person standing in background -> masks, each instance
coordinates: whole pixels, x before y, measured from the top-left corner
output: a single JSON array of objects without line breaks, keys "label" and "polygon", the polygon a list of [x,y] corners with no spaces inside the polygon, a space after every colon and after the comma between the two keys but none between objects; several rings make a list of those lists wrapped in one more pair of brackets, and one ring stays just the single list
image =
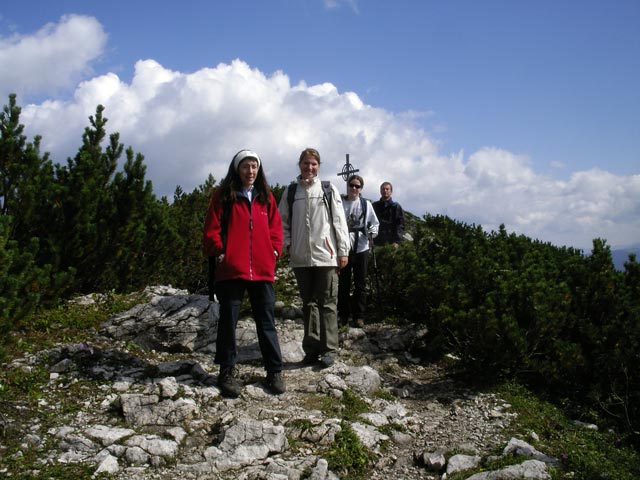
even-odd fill
[{"label": "person standing in background", "polygon": [[393,201],[391,196],[393,188],[390,182],[383,182],[380,187],[381,199],[373,203],[373,207],[380,223],[378,235],[374,240],[376,246],[391,244],[395,247],[398,247],[403,238],[405,224],[403,210],[399,203]]},{"label": "person standing in background", "polygon": [[[354,326],[363,327],[367,303],[366,294],[366,281],[371,239],[378,235],[379,222],[370,201],[365,199],[361,194],[364,184],[363,178],[358,175],[352,175],[347,182],[348,193],[342,200],[350,236],[350,247],[349,260],[347,266],[340,271],[339,278],[338,301],[338,313],[341,324],[348,324],[351,313]],[[354,287],[353,298],[350,297],[352,278]]]}]

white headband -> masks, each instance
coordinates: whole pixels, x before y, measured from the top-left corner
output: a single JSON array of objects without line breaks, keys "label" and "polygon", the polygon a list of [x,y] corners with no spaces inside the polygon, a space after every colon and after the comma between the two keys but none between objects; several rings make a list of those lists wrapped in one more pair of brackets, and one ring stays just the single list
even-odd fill
[{"label": "white headband", "polygon": [[234,167],[237,172],[240,164],[244,159],[248,157],[253,158],[257,161],[258,167],[260,169],[261,162],[260,158],[257,153],[250,150],[241,150],[234,156],[233,161]]}]

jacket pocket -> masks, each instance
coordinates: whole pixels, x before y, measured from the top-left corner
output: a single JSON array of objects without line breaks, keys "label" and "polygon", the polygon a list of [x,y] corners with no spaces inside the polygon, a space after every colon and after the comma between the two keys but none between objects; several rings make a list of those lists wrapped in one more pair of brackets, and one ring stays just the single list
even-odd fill
[{"label": "jacket pocket", "polygon": [[324,241],[328,252],[329,252],[330,256],[330,258],[333,258],[334,256],[334,252],[331,243],[330,238],[326,237],[325,237]]}]

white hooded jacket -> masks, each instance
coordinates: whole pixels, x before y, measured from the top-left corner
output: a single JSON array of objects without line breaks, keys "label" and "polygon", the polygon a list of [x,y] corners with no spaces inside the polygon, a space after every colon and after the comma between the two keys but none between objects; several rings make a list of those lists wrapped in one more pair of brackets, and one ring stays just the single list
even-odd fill
[{"label": "white hooded jacket", "polygon": [[348,256],[350,246],[348,229],[340,194],[335,186],[331,185],[333,193],[331,197],[331,217],[326,204],[320,179],[316,177],[308,184],[298,176],[296,189],[291,216],[287,199],[289,186],[283,193],[278,207],[282,220],[284,236],[284,248],[289,250],[291,268],[332,266],[337,267],[337,256]]}]

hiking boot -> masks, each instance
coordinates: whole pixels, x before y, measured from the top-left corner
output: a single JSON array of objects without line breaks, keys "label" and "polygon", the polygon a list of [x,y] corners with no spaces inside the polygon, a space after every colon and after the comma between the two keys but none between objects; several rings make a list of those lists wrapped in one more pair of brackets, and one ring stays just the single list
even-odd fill
[{"label": "hiking boot", "polygon": [[318,363],[319,359],[319,358],[318,354],[306,353],[303,359],[302,358],[302,363],[306,365],[312,365]]},{"label": "hiking boot", "polygon": [[277,395],[285,392],[286,388],[282,372],[267,372],[266,381],[266,386],[272,393]]},{"label": "hiking boot", "polygon": [[234,366],[232,367],[227,367],[221,368],[218,378],[218,386],[224,396],[235,398],[239,396],[242,390],[242,385],[238,377],[238,369]]},{"label": "hiking boot", "polygon": [[335,354],[330,352],[327,352],[320,357],[320,364],[324,367],[322,368],[327,368],[331,366],[335,363]]},{"label": "hiking boot", "polygon": [[365,324],[364,319],[360,318],[359,318],[354,321],[354,323],[355,327],[362,328],[363,328]]}]

